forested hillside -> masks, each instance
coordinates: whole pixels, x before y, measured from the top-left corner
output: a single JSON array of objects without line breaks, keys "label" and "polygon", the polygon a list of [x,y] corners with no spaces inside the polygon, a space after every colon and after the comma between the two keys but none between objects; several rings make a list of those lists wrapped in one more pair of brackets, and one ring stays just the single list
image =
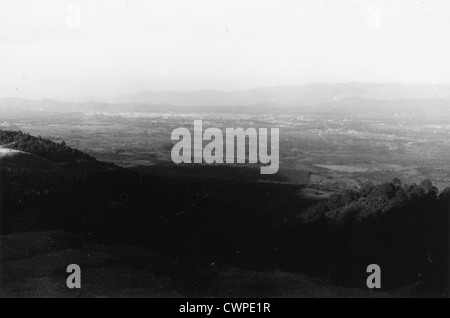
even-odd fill
[{"label": "forested hillside", "polygon": [[80,151],[69,147],[63,142],[59,144],[43,138],[31,136],[20,131],[4,131],[0,130],[0,146],[6,147],[12,149],[18,150],[39,156],[46,159],[57,162],[65,162],[77,160],[84,160],[95,161],[94,158]]}]

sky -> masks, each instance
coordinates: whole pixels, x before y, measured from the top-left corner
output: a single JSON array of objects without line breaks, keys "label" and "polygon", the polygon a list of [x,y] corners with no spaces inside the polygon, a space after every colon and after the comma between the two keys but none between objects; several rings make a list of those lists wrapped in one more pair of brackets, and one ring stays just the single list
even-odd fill
[{"label": "sky", "polygon": [[239,90],[259,87],[313,83],[360,82],[419,84],[450,84],[450,0],[340,0],[83,0],[0,0],[0,97],[73,99],[91,97],[107,97],[143,91]]}]

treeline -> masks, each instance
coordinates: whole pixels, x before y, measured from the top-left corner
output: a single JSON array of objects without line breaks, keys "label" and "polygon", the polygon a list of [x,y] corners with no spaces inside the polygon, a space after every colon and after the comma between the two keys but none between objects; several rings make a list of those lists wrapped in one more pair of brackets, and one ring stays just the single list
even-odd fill
[{"label": "treeline", "polygon": [[20,131],[4,131],[0,130],[0,146],[6,146],[9,148],[18,150],[36,155],[55,162],[65,162],[77,160],[83,160],[96,161],[96,159],[82,152],[67,146],[64,141],[59,144],[40,137],[35,137]]},{"label": "treeline", "polygon": [[404,184],[395,178],[392,182],[376,185],[368,183],[359,190],[347,190],[344,194],[336,195],[329,199],[315,204],[291,219],[287,227],[286,245],[292,247],[288,253],[293,260],[297,257],[300,261],[308,255],[308,262],[301,262],[306,266],[305,271],[327,276],[332,282],[363,287],[366,267],[374,263],[382,266],[384,277],[384,287],[397,287],[415,283],[415,279],[422,280],[427,294],[432,291],[438,295],[448,294],[449,260],[449,243],[450,187],[440,193],[428,179],[418,184]]},{"label": "treeline", "polygon": [[448,197],[450,194],[450,188],[445,189],[440,195],[438,189],[434,187],[431,181],[427,179],[418,184],[403,184],[399,179],[395,179],[390,183],[386,183],[376,186],[371,183],[367,183],[359,190],[346,190],[344,194],[334,196],[328,200],[319,202],[308,209],[300,215],[300,219],[305,223],[314,222],[326,222],[331,224],[343,226],[377,219],[391,212],[407,208],[413,208],[419,204],[431,204],[440,198]]}]

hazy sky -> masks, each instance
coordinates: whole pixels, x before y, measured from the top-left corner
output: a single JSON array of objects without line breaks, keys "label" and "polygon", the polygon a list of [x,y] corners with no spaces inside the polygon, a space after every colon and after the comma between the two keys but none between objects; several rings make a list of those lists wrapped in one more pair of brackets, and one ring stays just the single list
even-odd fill
[{"label": "hazy sky", "polygon": [[374,82],[429,83],[450,84],[450,0],[375,0],[369,1],[357,0],[140,0],[0,0],[0,97],[48,98],[71,98],[89,96],[109,96],[148,90],[183,90],[212,89],[229,90],[280,85],[297,85],[313,82],[346,82],[351,81]]}]

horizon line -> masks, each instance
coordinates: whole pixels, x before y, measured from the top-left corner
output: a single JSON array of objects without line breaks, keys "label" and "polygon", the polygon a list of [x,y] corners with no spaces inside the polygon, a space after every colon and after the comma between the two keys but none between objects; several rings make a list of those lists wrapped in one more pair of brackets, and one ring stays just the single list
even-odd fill
[{"label": "horizon line", "polygon": [[263,89],[284,88],[290,88],[312,86],[347,85],[385,85],[409,87],[424,86],[450,86],[450,83],[413,83],[391,82],[371,82],[349,81],[344,82],[312,82],[301,84],[262,86],[256,86],[252,88],[227,90],[225,89],[211,89],[203,88],[205,89],[177,90],[143,90],[115,95],[106,97],[104,96],[82,96],[70,98],[58,98],[52,97],[32,98],[11,96],[5,97],[0,97],[1,100],[11,99],[29,101],[43,101],[47,100],[61,102],[73,102],[78,100],[82,100],[95,102],[96,99],[102,101],[119,97],[147,93],[187,93],[210,92],[229,93],[250,91]]}]

